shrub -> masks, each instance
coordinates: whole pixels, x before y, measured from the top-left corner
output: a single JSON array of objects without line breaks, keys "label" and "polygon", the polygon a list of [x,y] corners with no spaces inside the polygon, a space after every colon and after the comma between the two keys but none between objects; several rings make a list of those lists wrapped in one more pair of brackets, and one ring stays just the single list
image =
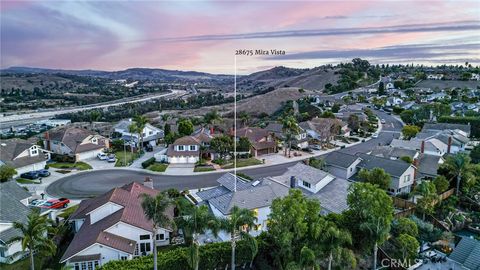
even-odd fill
[{"label": "shrub", "polygon": [[228,162],[224,159],[216,159],[212,160],[212,162],[219,165],[223,165],[227,163]]},{"label": "shrub", "polygon": [[151,165],[155,163],[155,159],[156,158],[152,157],[141,163],[142,167],[143,168],[145,169]]}]

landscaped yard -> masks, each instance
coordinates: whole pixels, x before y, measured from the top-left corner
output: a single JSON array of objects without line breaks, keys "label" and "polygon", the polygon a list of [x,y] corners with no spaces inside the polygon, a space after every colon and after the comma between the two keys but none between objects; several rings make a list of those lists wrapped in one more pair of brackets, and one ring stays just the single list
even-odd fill
[{"label": "landscaped yard", "polygon": [[203,172],[214,171],[216,170],[212,167],[195,167],[194,170],[194,172]]},{"label": "landscaped yard", "polygon": [[[250,158],[246,159],[237,159],[236,164],[236,168],[243,167],[249,166],[262,164],[262,161],[259,160],[254,158]],[[223,169],[227,169],[234,168],[234,164],[232,159],[232,163],[230,163],[222,167]]]},{"label": "landscaped yard", "polygon": [[65,219],[66,219],[78,209],[79,205],[74,205],[76,206],[72,206],[62,211],[62,213],[57,216],[59,216]]},{"label": "landscaped yard", "polygon": [[40,181],[38,180],[33,180],[21,178],[17,178],[19,179],[16,179],[16,182],[20,184],[40,184]]},{"label": "landscaped yard", "polygon": [[120,151],[115,152],[115,153],[117,160],[115,164],[115,167],[122,167],[130,165],[136,159],[140,157],[140,153],[136,153]]},{"label": "landscaped yard", "polygon": [[148,170],[154,171],[157,172],[164,172],[168,166],[168,164],[155,162],[154,164],[148,166],[147,169]]},{"label": "landscaped yard", "polygon": [[[23,259],[11,264],[6,264],[0,263],[0,269],[3,270],[11,270],[26,269],[30,269],[30,258],[28,257],[24,259]],[[35,269],[41,269],[44,267],[42,267],[45,262],[43,257],[36,255],[38,256],[34,256],[35,264]]]},{"label": "landscaped yard", "polygon": [[84,170],[88,170],[93,168],[87,163],[83,162],[69,163],[63,162],[59,162],[57,163],[52,163],[47,165],[52,168],[63,169],[69,169]]}]

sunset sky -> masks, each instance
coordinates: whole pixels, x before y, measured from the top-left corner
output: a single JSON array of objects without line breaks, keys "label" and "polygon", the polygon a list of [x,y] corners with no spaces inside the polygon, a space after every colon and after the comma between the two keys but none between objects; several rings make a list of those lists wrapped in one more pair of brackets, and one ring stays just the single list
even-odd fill
[{"label": "sunset sky", "polygon": [[323,1],[258,1],[254,2],[236,1],[112,1],[5,1],[1,0],[1,68],[20,66],[72,69],[87,69],[118,70],[133,67],[144,67],[201,71],[215,73],[233,73],[234,54],[236,49],[277,49],[287,51],[285,56],[242,56],[237,58],[238,72],[243,74],[279,65],[302,68],[312,67],[327,63],[336,63],[358,57],[364,58],[373,63],[395,63],[452,64],[469,62],[473,64],[480,64],[480,1]]}]

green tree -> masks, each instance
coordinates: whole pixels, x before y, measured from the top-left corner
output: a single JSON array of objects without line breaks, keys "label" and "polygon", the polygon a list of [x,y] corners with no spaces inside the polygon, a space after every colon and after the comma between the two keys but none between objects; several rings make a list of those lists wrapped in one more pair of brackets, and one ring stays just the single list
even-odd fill
[{"label": "green tree", "polygon": [[353,252],[345,247],[352,244],[352,239],[350,233],[347,231],[339,229],[333,222],[326,222],[324,231],[319,232],[318,239],[319,237],[321,249],[327,255],[328,265],[328,270],[332,270],[332,264],[335,258],[340,259],[342,256],[342,254],[347,254]]},{"label": "green tree", "polygon": [[351,130],[356,132],[360,127],[360,121],[358,115],[354,114],[351,114],[348,118],[347,120],[348,126]]},{"label": "green tree", "polygon": [[175,225],[168,215],[167,216],[167,211],[170,211],[169,207],[172,205],[172,200],[164,193],[160,193],[155,196],[151,196],[146,194],[142,194],[142,202],[141,204],[145,215],[148,219],[152,221],[153,225],[153,238],[154,242],[153,246],[154,270],[157,270],[157,248],[155,243],[156,239],[157,232],[159,228],[167,228],[172,227]]},{"label": "green tree", "polygon": [[340,109],[340,105],[336,103],[332,106],[331,111],[334,113],[338,113]]},{"label": "green tree", "polygon": [[220,114],[219,114],[217,110],[212,110],[205,114],[204,118],[204,122],[210,125],[210,127],[214,127],[220,123],[221,123],[223,119],[222,118]]},{"label": "green tree", "polygon": [[470,157],[472,162],[475,163],[480,163],[480,144],[479,144],[475,146],[470,153]]},{"label": "green tree", "polygon": [[395,243],[398,249],[399,254],[401,258],[401,259],[406,260],[411,263],[412,262],[416,259],[418,252],[419,247],[419,243],[416,238],[410,235],[406,234],[402,234],[395,239]]},{"label": "green tree", "polygon": [[232,137],[226,135],[222,135],[213,138],[210,143],[210,148],[216,152],[219,153],[222,159],[225,159],[228,154],[232,151],[233,151],[233,141]]},{"label": "green tree", "polygon": [[192,123],[189,119],[183,119],[179,121],[178,126],[178,132],[180,135],[181,136],[188,136],[192,134],[194,130],[194,127]]},{"label": "green tree", "polygon": [[430,181],[422,181],[420,184],[415,187],[414,193],[422,197],[417,199],[416,205],[417,203],[417,208],[421,211],[423,215],[422,219],[425,220],[425,214],[431,214],[433,213],[435,204],[438,199],[438,197],[436,189],[434,184]]},{"label": "green tree", "polygon": [[322,170],[326,168],[326,163],[324,158],[315,158],[313,157],[308,160],[309,162],[308,164],[313,167]]},{"label": "green tree", "polygon": [[143,149],[144,131],[145,127],[148,122],[148,118],[142,115],[136,115],[134,118],[134,119],[140,142],[140,147],[141,151]]},{"label": "green tree", "polygon": [[413,159],[409,156],[403,156],[399,158],[407,163],[411,164],[413,163]]},{"label": "green tree", "polygon": [[334,119],[336,118],[333,112],[331,111],[325,111],[321,114],[321,118],[330,118]]},{"label": "green tree", "polygon": [[410,110],[405,110],[400,113],[400,117],[403,122],[407,124],[413,124],[414,120],[414,111]]},{"label": "green tree", "polygon": [[251,229],[254,225],[254,223],[257,219],[253,211],[247,209],[243,209],[235,206],[231,210],[230,215],[226,219],[220,220],[220,228],[224,230],[230,234],[231,248],[232,248],[231,253],[231,269],[235,270],[235,254],[236,242],[239,237],[244,237],[244,233],[240,230],[240,227],[245,226]]},{"label": "green tree", "polygon": [[[280,121],[282,125],[282,131],[287,141],[288,145],[288,156],[290,157],[291,148],[292,144],[292,140],[296,137],[295,136],[299,134],[300,130],[300,128],[295,117],[292,115],[284,117],[282,119],[281,117]],[[285,156],[287,156],[287,147],[285,147]]]},{"label": "green tree", "polygon": [[251,118],[249,113],[243,111],[243,112],[240,113],[239,117],[241,121],[243,126],[246,127],[247,127]]},{"label": "green tree", "polygon": [[307,267],[311,267],[312,270],[315,269],[316,260],[316,256],[314,251],[308,247],[306,246],[305,246],[301,249],[300,254],[300,261],[299,263],[302,268],[302,269],[306,269]]},{"label": "green tree", "polygon": [[23,251],[28,249],[30,260],[30,269],[35,270],[34,259],[34,251],[40,256],[50,256],[54,255],[57,247],[55,243],[48,234],[53,234],[57,231],[52,227],[53,221],[49,219],[47,215],[41,216],[39,209],[33,209],[27,217],[27,223],[17,222],[12,223],[14,228],[21,232],[20,236],[12,238],[10,241],[12,243],[17,241],[21,241],[21,246]]},{"label": "green tree", "polygon": [[346,212],[346,217],[352,224],[353,230],[358,231],[363,238],[356,240],[361,241],[363,246],[373,246],[373,264],[372,268],[376,270],[377,264],[377,257],[378,245],[381,245],[387,238],[389,234],[393,217],[394,210],[392,200],[384,191],[369,183],[356,183],[350,186],[347,201],[349,208]]},{"label": "green tree", "polygon": [[9,180],[15,175],[17,174],[17,171],[13,167],[6,165],[1,165],[0,168],[0,182],[5,182]]},{"label": "green tree", "polygon": [[378,88],[378,95],[381,96],[385,94],[385,87],[384,82],[380,82]]},{"label": "green tree", "polygon": [[[133,134],[137,134],[141,132],[141,131],[138,130],[138,126],[134,123],[133,123],[129,125],[128,129],[129,133],[133,135]],[[138,148],[140,148],[139,141],[137,141],[136,146]],[[133,152],[133,149],[132,150]]]},{"label": "green tree", "polygon": [[170,124],[166,123],[165,122],[164,129],[164,136],[166,136],[170,134],[171,132],[171,128]]},{"label": "green tree", "polygon": [[408,218],[404,217],[401,217],[393,221],[392,227],[392,231],[395,236],[399,236],[402,234],[411,235],[409,236],[417,237],[418,235],[418,228],[416,223],[412,220]]},{"label": "green tree", "polygon": [[447,167],[454,176],[456,179],[456,196],[459,196],[460,190],[460,184],[463,176],[470,177],[471,177],[471,174],[470,174],[472,167],[470,163],[471,161],[470,157],[466,154],[464,153],[459,153],[454,156],[448,156],[443,166]]},{"label": "green tree", "polygon": [[402,134],[404,138],[408,140],[416,136],[416,135],[420,130],[421,129],[417,126],[413,125],[405,125],[402,129]]},{"label": "green tree", "polygon": [[89,117],[90,123],[92,123],[98,121],[101,117],[101,113],[99,111],[95,110],[94,110],[90,112]]},{"label": "green tree", "polygon": [[442,193],[446,191],[449,187],[449,183],[445,176],[441,175],[438,175],[433,181],[434,184],[436,188],[437,193],[441,194]]},{"label": "green tree", "polygon": [[368,183],[375,185],[384,190],[386,190],[389,188],[391,181],[391,176],[387,173],[381,168],[374,168],[370,170],[363,169],[362,168],[358,174],[359,179]]},{"label": "green tree", "polygon": [[241,137],[236,144],[237,150],[237,152],[246,152],[250,151],[250,149],[252,145],[248,138],[246,137]]}]

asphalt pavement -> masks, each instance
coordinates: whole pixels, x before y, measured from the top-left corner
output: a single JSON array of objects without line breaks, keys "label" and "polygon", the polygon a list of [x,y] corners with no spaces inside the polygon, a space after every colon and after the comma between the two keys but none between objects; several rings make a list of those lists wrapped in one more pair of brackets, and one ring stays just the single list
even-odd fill
[{"label": "asphalt pavement", "polygon": [[[216,181],[224,172],[205,174],[182,176],[172,176],[153,174],[146,172],[124,169],[113,169],[109,170],[87,171],[62,178],[49,185],[46,190],[47,194],[53,197],[66,197],[72,199],[82,199],[92,197],[104,193],[112,188],[121,186],[134,181],[142,182],[147,176],[153,179],[155,188],[161,190],[172,188],[180,190],[210,187],[216,185]],[[403,124],[392,116],[380,111],[374,111],[380,119],[385,119],[385,123],[378,137],[362,143],[340,150],[338,150],[353,154],[361,152],[366,153],[372,150],[373,147],[380,145],[389,145],[393,138],[399,138],[402,125]],[[263,167],[239,169],[236,171],[244,173],[254,178],[258,178],[270,176],[275,176],[283,174],[287,168],[298,162],[293,160],[293,162]]]}]

